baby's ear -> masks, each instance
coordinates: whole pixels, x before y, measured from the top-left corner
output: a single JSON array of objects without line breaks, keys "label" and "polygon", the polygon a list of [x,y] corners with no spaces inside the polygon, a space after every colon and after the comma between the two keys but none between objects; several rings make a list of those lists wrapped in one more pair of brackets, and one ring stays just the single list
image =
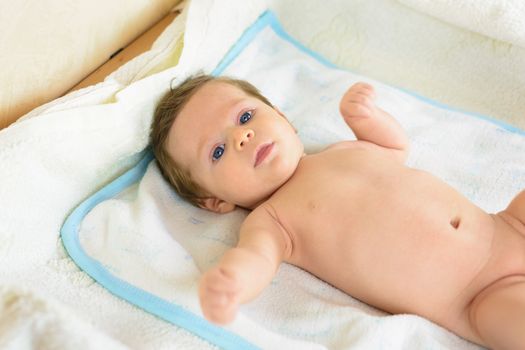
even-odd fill
[{"label": "baby's ear", "polygon": [[206,197],[208,198],[203,198],[199,199],[199,203],[198,203],[201,208],[209,210],[213,212],[220,213],[220,214],[227,213],[232,211],[236,208],[235,204],[224,201],[215,197]]}]

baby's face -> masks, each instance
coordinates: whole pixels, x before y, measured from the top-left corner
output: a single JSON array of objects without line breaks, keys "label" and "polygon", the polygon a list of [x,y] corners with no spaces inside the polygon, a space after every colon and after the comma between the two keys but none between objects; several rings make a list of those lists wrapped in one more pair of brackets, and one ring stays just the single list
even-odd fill
[{"label": "baby's face", "polygon": [[304,148],[293,127],[279,111],[250,96],[235,86],[222,82],[209,82],[199,89],[189,100],[175,120],[168,137],[168,151],[175,161],[190,172],[192,179],[207,191],[210,196],[246,208],[253,208],[268,197],[292,176],[304,152]]}]

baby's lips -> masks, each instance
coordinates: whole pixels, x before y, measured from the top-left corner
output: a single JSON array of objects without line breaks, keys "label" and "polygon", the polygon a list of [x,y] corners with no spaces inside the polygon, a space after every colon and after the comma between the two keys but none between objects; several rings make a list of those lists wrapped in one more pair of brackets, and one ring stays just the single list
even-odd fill
[{"label": "baby's lips", "polygon": [[274,146],[274,142],[265,142],[267,143],[262,143],[258,146],[257,147],[254,153],[254,167],[256,167],[263,162],[266,158],[271,152]]}]

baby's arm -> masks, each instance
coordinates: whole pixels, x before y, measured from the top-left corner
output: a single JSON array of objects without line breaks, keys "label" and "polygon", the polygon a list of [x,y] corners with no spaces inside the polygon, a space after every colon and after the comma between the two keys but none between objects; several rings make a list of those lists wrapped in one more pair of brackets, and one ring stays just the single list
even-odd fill
[{"label": "baby's arm", "polygon": [[346,122],[353,132],[358,140],[368,141],[391,150],[404,161],[407,155],[409,146],[408,139],[404,131],[396,120],[390,115],[375,105],[374,100],[375,95],[373,87],[368,84],[360,82],[352,85],[342,98],[340,104],[340,111]]},{"label": "baby's arm", "polygon": [[204,316],[212,322],[219,324],[231,323],[235,317],[238,306],[255,298],[271,281],[289,249],[290,242],[284,232],[263,209],[259,208],[251,213],[241,227],[240,237],[237,246],[227,251],[217,266],[206,272],[201,279],[199,290],[200,303]]}]

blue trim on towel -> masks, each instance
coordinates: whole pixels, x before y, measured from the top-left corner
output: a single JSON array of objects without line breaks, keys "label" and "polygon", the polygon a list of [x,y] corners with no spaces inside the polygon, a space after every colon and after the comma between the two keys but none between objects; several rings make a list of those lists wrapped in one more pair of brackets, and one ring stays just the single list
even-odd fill
[{"label": "blue trim on towel", "polygon": [[204,319],[174,303],[165,300],[141,289],[113,275],[98,261],[90,257],[84,250],[79,240],[78,229],[85,216],[98,204],[117,195],[125,189],[141,180],[154,157],[150,149],[146,149],[142,158],[138,164],[88,198],[77,207],[66,219],[61,229],[62,241],[68,253],[79,267],[113,294],[165,320],[188,330],[217,346],[226,349],[256,349],[258,348],[235,334],[213,325]]},{"label": "blue trim on towel", "polygon": [[[163,319],[189,331],[219,347],[226,349],[256,349],[257,347],[234,333],[213,325],[202,318],[176,304],[165,300],[128,283],[110,273],[101,263],[87,255],[80,243],[78,233],[79,226],[86,215],[98,204],[115,196],[128,187],[141,180],[145,173],[149,164],[154,158],[151,150],[145,149],[143,157],[138,164],[91,196],[78,205],[66,219],[61,229],[61,235],[63,243],[68,253],[79,267],[113,294]],[[328,67],[341,69],[317,53],[309,49],[293,38],[283,29],[274,14],[266,10],[251,27],[247,29],[238,41],[230,50],[212,73],[216,76],[221,74],[256,36],[262,30],[269,25],[282,38]],[[417,94],[398,87],[394,87],[425,102],[443,109],[459,112],[489,121],[509,131],[525,135],[524,131],[503,122],[476,113],[460,111]]]},{"label": "blue trim on towel", "polygon": [[[260,17],[243,35],[230,51],[226,55],[217,67],[211,74],[217,76],[221,74],[252,40],[258,33],[268,25],[283,39],[289,42],[297,48],[315,59],[329,68],[348,71],[358,75],[359,73],[347,68],[342,68],[336,65],[318,53],[305,46],[287,33],[283,28],[275,15],[270,11],[265,11]],[[424,102],[439,108],[468,115],[480,119],[490,122],[508,131],[523,135],[525,135],[525,131],[500,120],[474,112],[467,111],[452,107],[440,102],[436,101],[404,88],[389,84],[385,84],[399,91],[403,92]]]},{"label": "blue trim on towel", "polygon": [[468,115],[475,118],[481,119],[496,125],[510,132],[520,134],[525,136],[525,131],[519,128],[498,119],[478,113],[464,110],[446,105],[446,104],[436,101],[409,90],[397,86],[389,85],[396,89],[414,97],[424,102],[439,108]]},{"label": "blue trim on towel", "polygon": [[282,27],[276,16],[271,11],[267,10],[259,18],[250,28],[249,27],[237,42],[230,50],[211,74],[217,76],[221,74],[242,51],[257,35],[260,31],[264,29],[269,25],[280,37],[289,42],[299,49],[328,67],[338,69],[338,67],[322,56],[306,47],[287,33]]}]

